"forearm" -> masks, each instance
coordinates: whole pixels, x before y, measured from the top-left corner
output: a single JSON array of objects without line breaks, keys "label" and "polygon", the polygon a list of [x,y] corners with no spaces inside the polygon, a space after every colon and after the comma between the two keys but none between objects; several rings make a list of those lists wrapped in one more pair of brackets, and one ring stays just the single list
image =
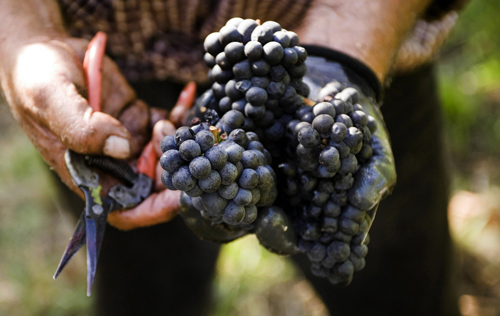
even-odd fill
[{"label": "forearm", "polygon": [[65,35],[63,24],[58,5],[55,0],[0,0],[0,56],[4,62],[7,53],[8,55],[20,42],[25,43],[32,41],[41,41],[60,37]]},{"label": "forearm", "polygon": [[398,49],[416,20],[427,8],[431,0],[314,0],[301,25],[296,31],[301,39],[302,44],[319,45],[345,53],[363,62],[373,70],[381,82],[385,81],[390,70]]}]

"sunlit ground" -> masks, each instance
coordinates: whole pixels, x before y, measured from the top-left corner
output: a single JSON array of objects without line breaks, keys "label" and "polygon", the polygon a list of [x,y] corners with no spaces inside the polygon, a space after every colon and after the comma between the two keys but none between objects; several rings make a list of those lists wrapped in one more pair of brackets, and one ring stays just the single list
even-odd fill
[{"label": "sunlit ground", "polygon": [[[459,306],[463,315],[472,316],[500,315],[500,44],[498,37],[500,26],[497,16],[500,11],[500,3],[495,0],[474,0],[465,12],[454,34],[443,51],[438,72],[447,127],[449,149],[454,165],[454,187],[449,209],[451,231],[460,253],[460,290]],[[5,105],[0,106],[0,315],[51,315],[91,315],[92,299],[85,297],[85,256],[80,252],[56,282],[52,279],[52,275],[74,227],[74,222],[58,207],[48,170],[29,141],[12,119]],[[254,237],[246,237],[223,248],[218,264],[214,285],[217,303],[211,316],[242,315],[276,316],[323,315],[328,314],[310,286],[294,269],[293,265],[284,258],[271,254],[258,245]]]}]

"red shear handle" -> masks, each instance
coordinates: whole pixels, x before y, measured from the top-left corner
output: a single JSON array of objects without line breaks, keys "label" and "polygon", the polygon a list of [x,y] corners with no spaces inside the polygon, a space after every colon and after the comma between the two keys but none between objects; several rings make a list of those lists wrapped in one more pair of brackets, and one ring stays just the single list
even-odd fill
[{"label": "red shear handle", "polygon": [[155,178],[155,173],[156,169],[157,157],[151,140],[145,147],[138,160],[137,167],[137,172],[142,173],[153,179]]},{"label": "red shear handle", "polygon": [[90,42],[84,57],[83,68],[85,72],[86,79],[88,90],[88,99],[90,107],[95,111],[101,111],[101,92],[102,76],[101,72],[107,36],[104,32],[98,32]]}]

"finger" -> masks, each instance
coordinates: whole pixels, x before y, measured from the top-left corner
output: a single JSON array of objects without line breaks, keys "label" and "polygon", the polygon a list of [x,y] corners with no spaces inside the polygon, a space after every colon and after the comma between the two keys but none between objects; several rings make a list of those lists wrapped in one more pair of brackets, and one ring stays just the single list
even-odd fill
[{"label": "finger", "polygon": [[162,155],[160,144],[163,138],[168,135],[172,135],[175,134],[176,130],[175,126],[169,121],[167,120],[161,120],[154,125],[152,136],[152,142],[153,146],[158,158]]},{"label": "finger", "polygon": [[122,125],[127,129],[131,136],[131,152],[130,156],[135,157],[139,154],[151,137],[149,126],[150,126],[150,121],[148,107],[143,101],[137,99],[130,105],[121,112],[118,118]]},{"label": "finger", "polygon": [[74,85],[70,83],[66,82],[57,87],[55,92],[45,100],[46,108],[46,120],[44,122],[55,135],[60,137],[64,145],[78,153],[101,155],[106,155],[120,159],[124,159],[129,157],[131,150],[131,137],[127,129],[115,118],[107,114],[100,112],[93,112],[86,100],[78,94]]},{"label": "finger", "polygon": [[137,172],[142,173],[146,175],[150,178],[154,180],[155,179],[156,169],[158,158],[153,148],[152,142],[149,142],[144,148],[138,160],[137,165]]},{"label": "finger", "polygon": [[[114,117],[118,117],[123,108],[133,101],[136,97],[135,91],[130,86],[125,78],[121,73],[117,65],[108,56],[104,56],[102,63],[102,67],[101,74],[102,78],[101,83],[101,111],[109,114]],[[65,39],[65,43],[73,49],[78,59],[79,64],[84,63],[84,57],[88,47],[89,41],[77,38],[70,38]]]},{"label": "finger", "polygon": [[158,193],[155,193],[150,196],[134,209],[121,211],[116,211],[109,214],[107,220],[109,224],[121,230],[129,230],[141,227],[146,227],[170,221],[178,212],[179,205],[180,191],[175,191],[165,190]]},{"label": "finger", "polygon": [[348,199],[354,206],[362,210],[367,210],[371,209],[383,198],[392,192],[396,181],[396,173],[394,160],[388,134],[384,124],[382,116],[378,108],[372,105],[368,105],[364,102],[363,107],[366,113],[370,115],[376,119],[378,127],[372,137],[373,156],[356,173],[353,187],[348,191]]},{"label": "finger", "polygon": [[172,110],[169,119],[175,126],[179,127],[183,125],[184,121],[188,114],[193,104],[195,98],[196,88],[196,84],[193,82],[189,82],[184,88],[179,96],[176,104]]},{"label": "finger", "polygon": [[[102,74],[102,90],[101,97],[102,101],[101,106],[101,111],[109,114],[114,117],[118,117],[123,109],[136,99],[136,94],[125,78],[121,73],[117,65],[109,58],[105,56],[103,61]],[[144,111],[143,115],[149,118],[149,113]]]},{"label": "finger", "polygon": [[[37,122],[48,128],[52,133],[60,139],[65,146],[79,153],[98,154],[103,154],[118,158],[127,158],[130,153],[130,135],[118,120],[106,114],[92,111],[86,99],[82,97],[78,91],[77,86],[85,87],[85,82],[81,65],[75,62],[75,57],[61,46],[45,44],[33,44],[26,47],[19,53],[15,71],[18,75],[13,78],[16,91],[15,95],[20,96],[24,113],[20,114],[30,116]],[[39,60],[45,60],[41,64]]]},{"label": "finger", "polygon": [[154,183],[154,190],[157,191],[161,191],[165,189],[165,187],[161,180],[161,175],[163,171],[163,170],[159,162],[159,160],[156,165]]},{"label": "finger", "polygon": [[151,129],[153,128],[158,121],[168,119],[169,115],[169,111],[162,109],[151,107],[150,110],[150,124]]},{"label": "finger", "polygon": [[44,160],[50,167],[54,171],[58,174],[62,182],[83,199],[84,197],[83,192],[74,184],[67,168],[64,156],[66,148],[59,139],[52,134],[47,128],[39,125],[28,117],[25,117],[19,121],[20,126],[25,130],[26,134],[35,146]]}]

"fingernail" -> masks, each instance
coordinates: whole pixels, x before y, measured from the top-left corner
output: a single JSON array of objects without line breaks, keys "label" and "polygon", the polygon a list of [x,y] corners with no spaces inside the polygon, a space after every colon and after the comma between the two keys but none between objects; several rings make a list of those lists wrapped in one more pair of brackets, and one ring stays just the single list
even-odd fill
[{"label": "fingernail", "polygon": [[106,140],[103,150],[103,154],[119,159],[123,159],[127,158],[130,154],[130,144],[128,140],[124,138],[117,136],[109,136]]}]

